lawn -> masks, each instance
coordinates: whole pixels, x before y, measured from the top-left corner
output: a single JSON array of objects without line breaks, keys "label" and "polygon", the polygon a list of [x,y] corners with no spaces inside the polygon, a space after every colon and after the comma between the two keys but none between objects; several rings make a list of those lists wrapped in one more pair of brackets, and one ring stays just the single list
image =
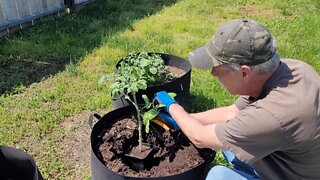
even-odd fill
[{"label": "lawn", "polygon": [[[315,0],[271,0],[267,1],[249,0],[137,0],[133,1],[127,0],[112,1],[108,0],[101,0],[74,15],[68,15],[45,20],[35,26],[20,33],[0,39],[0,144],[23,148],[34,157],[42,173],[46,179],[90,179],[90,147],[89,141],[90,129],[87,125],[87,118],[93,112],[104,114],[111,110],[111,101],[109,90],[97,91],[97,80],[106,73],[112,72],[117,61],[123,56],[133,51],[162,52],[176,55],[185,58],[190,51],[207,43],[218,25],[232,19],[246,17],[257,20],[267,27],[276,38],[280,56],[302,60],[312,65],[320,73],[320,32],[319,28],[320,20],[320,3]],[[232,104],[237,97],[229,95],[227,91],[205,70],[193,69],[191,87],[191,112],[201,111],[215,107]],[[216,163],[224,163],[220,156],[216,159]]]}]

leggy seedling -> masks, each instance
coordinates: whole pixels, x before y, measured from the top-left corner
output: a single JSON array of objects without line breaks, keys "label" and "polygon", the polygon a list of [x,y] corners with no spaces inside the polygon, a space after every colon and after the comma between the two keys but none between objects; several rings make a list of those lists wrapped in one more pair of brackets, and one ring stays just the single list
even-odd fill
[{"label": "leggy seedling", "polygon": [[163,60],[160,55],[154,54],[149,54],[145,52],[134,52],[123,58],[119,65],[114,73],[111,73],[101,77],[98,83],[99,88],[101,88],[103,83],[111,79],[116,80],[110,85],[111,91],[111,95],[114,99],[120,94],[124,95],[125,99],[132,103],[136,110],[137,117],[138,121],[139,143],[139,148],[141,151],[142,143],[142,114],[140,106],[138,104],[136,94],[139,90],[146,90],[147,86],[150,85],[160,84],[166,81],[171,80],[175,78],[173,74],[169,71],[165,65]]}]

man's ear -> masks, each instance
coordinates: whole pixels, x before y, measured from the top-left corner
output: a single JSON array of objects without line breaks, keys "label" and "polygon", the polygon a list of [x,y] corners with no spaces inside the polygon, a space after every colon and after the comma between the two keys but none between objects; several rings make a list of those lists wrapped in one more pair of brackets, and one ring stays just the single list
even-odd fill
[{"label": "man's ear", "polygon": [[252,72],[252,71],[250,67],[246,65],[242,65],[240,68],[240,69],[242,72],[242,78],[245,79],[251,78]]}]

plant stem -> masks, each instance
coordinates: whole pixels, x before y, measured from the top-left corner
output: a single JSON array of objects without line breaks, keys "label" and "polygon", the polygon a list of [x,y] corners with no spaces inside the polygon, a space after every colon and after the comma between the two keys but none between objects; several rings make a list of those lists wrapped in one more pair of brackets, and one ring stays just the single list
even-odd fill
[{"label": "plant stem", "polygon": [[138,126],[139,140],[138,138],[139,147],[138,145],[140,152],[142,149],[142,124],[141,117],[138,104],[137,102],[136,95],[137,94],[133,93],[134,105],[136,109],[137,112]]}]

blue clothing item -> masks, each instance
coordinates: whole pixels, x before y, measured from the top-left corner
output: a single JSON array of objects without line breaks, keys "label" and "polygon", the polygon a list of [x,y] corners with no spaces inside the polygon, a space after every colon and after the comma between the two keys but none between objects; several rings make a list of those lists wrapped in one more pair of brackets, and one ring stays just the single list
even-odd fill
[{"label": "blue clothing item", "polygon": [[223,154],[227,162],[235,168],[233,169],[223,166],[214,166],[209,172],[207,176],[206,180],[228,180],[232,179],[239,180],[256,180],[260,178],[252,166],[245,163],[239,160],[232,152],[228,151],[222,151]]},{"label": "blue clothing item", "polygon": [[236,157],[232,152],[228,151],[224,151],[226,150],[222,151],[223,154],[227,162],[231,165],[237,170],[239,170],[249,174],[253,176],[259,177],[257,173],[252,166],[243,162]]},{"label": "blue clothing item", "polygon": [[170,113],[169,112],[169,108],[171,104],[176,103],[178,102],[176,101],[172,98],[170,97],[168,93],[164,91],[159,91],[161,92],[156,93],[154,100],[156,100],[160,103],[165,105],[165,108],[166,112]]},{"label": "blue clothing item", "polygon": [[158,117],[160,120],[161,121],[167,125],[171,128],[176,129],[180,129],[178,125],[171,115],[169,114],[160,112],[158,115]]},{"label": "blue clothing item", "polygon": [[223,166],[214,166],[209,172],[206,178],[206,180],[257,180],[258,178],[251,176],[251,175],[239,170],[233,169]]}]

